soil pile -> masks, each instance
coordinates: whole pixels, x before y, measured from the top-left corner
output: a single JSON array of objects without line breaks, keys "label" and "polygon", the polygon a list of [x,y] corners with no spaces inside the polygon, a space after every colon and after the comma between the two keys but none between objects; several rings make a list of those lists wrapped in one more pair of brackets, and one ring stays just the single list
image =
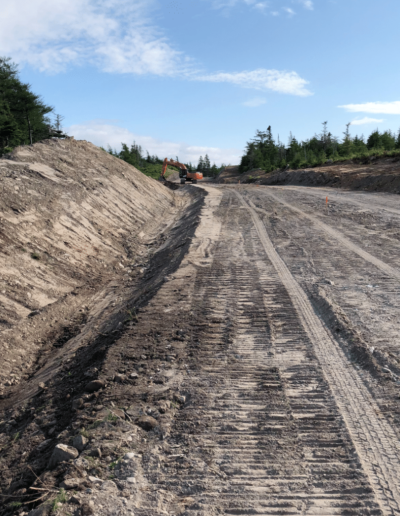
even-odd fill
[{"label": "soil pile", "polygon": [[160,231],[159,222],[164,217],[166,227],[169,218],[176,210],[174,193],[158,182],[145,176],[133,167],[85,141],[66,140],[46,140],[31,147],[19,147],[10,155],[0,160],[0,351],[2,358],[2,367],[0,371],[0,396],[9,387],[20,382],[27,368],[33,365],[46,342],[58,347],[78,333],[88,317],[88,307],[93,296],[113,278],[125,276],[129,278],[139,273],[138,265],[148,253],[145,243],[152,231]]},{"label": "soil pile", "polygon": [[375,191],[382,191],[394,193],[400,193],[400,158],[382,158],[370,159],[364,162],[354,160],[335,164],[329,164],[310,169],[277,171],[267,174],[263,170],[259,169],[240,174],[239,167],[227,167],[219,176],[217,182],[225,184],[252,183],[267,185],[278,185],[288,184],[310,186],[326,186],[356,190]]}]

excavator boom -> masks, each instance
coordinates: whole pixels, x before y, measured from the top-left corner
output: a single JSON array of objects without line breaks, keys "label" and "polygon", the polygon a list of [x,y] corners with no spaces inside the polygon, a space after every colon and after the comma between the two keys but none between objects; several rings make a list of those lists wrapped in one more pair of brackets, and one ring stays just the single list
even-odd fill
[{"label": "excavator boom", "polygon": [[181,184],[183,184],[188,180],[194,182],[192,183],[197,183],[197,180],[203,179],[203,174],[198,172],[189,172],[186,166],[178,161],[170,160],[167,158],[165,158],[163,164],[162,173],[160,179],[165,180],[165,175],[168,165],[176,167],[180,169],[179,176],[181,180]]}]

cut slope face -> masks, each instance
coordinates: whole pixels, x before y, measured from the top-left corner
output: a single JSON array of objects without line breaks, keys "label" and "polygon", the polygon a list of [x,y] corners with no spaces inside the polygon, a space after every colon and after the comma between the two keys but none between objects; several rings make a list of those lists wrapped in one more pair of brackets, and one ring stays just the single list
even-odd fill
[{"label": "cut slope face", "polygon": [[261,169],[255,169],[241,174],[238,167],[226,167],[217,178],[217,182],[223,184],[253,183],[267,185],[282,185],[287,184],[309,186],[325,186],[355,190],[376,191],[382,191],[394,193],[400,193],[400,161],[398,157],[394,158],[385,157],[371,160],[367,163],[360,163],[359,160],[333,163],[308,169],[288,170],[278,170],[268,173]]},{"label": "cut slope face", "polygon": [[[18,383],[25,368],[31,365],[43,340],[52,336],[54,340],[70,337],[85,320],[85,304],[91,295],[118,273],[128,275],[134,272],[128,266],[143,261],[143,238],[160,229],[159,222],[164,219],[164,226],[172,215],[176,204],[174,194],[156,181],[145,176],[135,168],[86,141],[62,140],[47,140],[30,147],[19,147],[7,158],[0,159],[0,352],[3,358],[3,366],[0,372],[0,395],[3,384]],[[66,328],[65,323],[76,310],[78,314],[73,325]]]}]

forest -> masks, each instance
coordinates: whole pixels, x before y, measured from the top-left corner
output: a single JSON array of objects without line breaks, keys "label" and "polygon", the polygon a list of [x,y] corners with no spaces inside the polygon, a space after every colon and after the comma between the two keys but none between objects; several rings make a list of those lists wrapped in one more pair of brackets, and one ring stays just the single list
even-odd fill
[{"label": "forest", "polygon": [[[162,159],[155,155],[151,155],[135,142],[130,147],[125,143],[121,143],[121,151],[114,150],[110,147],[108,147],[107,152],[116,157],[125,161],[138,169],[145,174],[156,179],[160,177],[162,170],[163,159]],[[203,173],[204,177],[215,177],[218,173],[225,165],[218,167],[214,163],[212,166],[207,153],[204,158],[200,156],[197,166],[191,163],[184,163],[189,171],[199,170]],[[168,168],[171,172],[179,170],[177,168],[169,166]],[[177,155],[174,160],[181,162]],[[166,175],[168,178],[168,173]]]},{"label": "forest", "polygon": [[62,116],[56,115],[53,123],[49,116],[54,113],[54,108],[44,103],[41,97],[31,91],[31,85],[22,82],[19,78],[17,65],[11,62],[10,58],[0,57],[0,155],[6,154],[19,145],[28,145],[52,137],[64,137],[61,128]]},{"label": "forest", "polygon": [[256,169],[261,169],[267,172],[288,167],[295,169],[317,166],[328,162],[333,162],[357,158],[367,158],[384,154],[393,155],[400,154],[400,131],[396,134],[390,131],[379,132],[377,128],[366,139],[363,135],[351,137],[350,132],[350,123],[346,125],[346,129],[341,139],[332,135],[328,130],[328,122],[322,122],[322,132],[305,141],[299,141],[290,133],[288,144],[283,144],[278,138],[275,142],[270,125],[266,131],[257,130],[255,136],[246,146],[245,152],[241,159],[240,168],[241,173]]}]

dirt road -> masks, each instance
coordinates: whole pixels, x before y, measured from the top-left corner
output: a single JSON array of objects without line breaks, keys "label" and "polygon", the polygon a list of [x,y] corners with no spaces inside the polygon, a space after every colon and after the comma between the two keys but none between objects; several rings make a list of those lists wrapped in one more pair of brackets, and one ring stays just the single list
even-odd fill
[{"label": "dirt road", "polygon": [[[200,185],[207,192],[194,235],[177,223],[174,232],[188,232],[171,243],[170,257],[190,239],[187,253],[175,268],[167,271],[163,281],[137,313],[141,314],[117,336],[99,358],[91,360],[105,386],[96,399],[87,403],[59,429],[70,436],[84,428],[89,441],[86,453],[98,461],[85,469],[98,478],[82,490],[80,503],[90,498],[99,516],[114,514],[210,516],[219,515],[400,515],[400,362],[399,346],[400,210],[396,195],[356,193],[290,186],[285,187]],[[112,418],[88,428],[93,413],[111,406]],[[32,450],[29,466],[40,475],[46,468]],[[52,480],[57,487],[66,470],[59,470]],[[67,515],[75,507],[72,502],[59,512]],[[136,418],[150,417],[149,429]],[[25,460],[16,444],[15,449],[15,457]],[[51,440],[43,429],[49,451]],[[135,381],[126,380],[133,369]],[[110,452],[110,438],[117,446]],[[159,248],[164,254],[168,241]],[[130,461],[136,461],[126,474]],[[140,429],[133,431],[135,420]]]},{"label": "dirt road", "polygon": [[396,198],[340,193],[325,207],[326,192],[301,188],[225,187],[208,190],[220,198],[211,226],[218,229],[220,237],[204,249],[205,262],[199,259],[188,311],[196,315],[190,330],[193,356],[180,388],[191,401],[177,415],[169,440],[179,450],[151,480],[160,488],[193,497],[192,506],[185,514],[207,515],[212,514],[400,514],[398,419],[399,407],[398,357],[396,346],[400,264]]}]

